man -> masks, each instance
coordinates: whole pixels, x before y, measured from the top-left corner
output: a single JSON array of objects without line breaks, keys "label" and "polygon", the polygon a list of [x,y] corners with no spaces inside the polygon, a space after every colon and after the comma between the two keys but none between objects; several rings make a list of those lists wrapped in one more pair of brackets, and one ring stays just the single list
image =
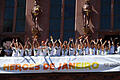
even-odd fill
[{"label": "man", "polygon": [[38,49],[39,45],[39,41],[38,43],[37,38],[36,36],[33,40],[32,48],[33,50],[34,56],[39,56],[40,54],[40,49]]},{"label": "man", "polygon": [[76,52],[75,54],[75,46],[72,38],[70,38],[69,41],[68,45],[69,51],[69,56],[75,56]]},{"label": "man", "polygon": [[5,55],[4,49],[1,47],[0,48],[0,57],[4,57]]},{"label": "man", "polygon": [[117,49],[116,53],[119,54],[120,54],[120,43],[117,43]]},{"label": "man", "polygon": [[110,54],[114,54],[115,52],[115,47],[114,42],[111,37],[110,48]]},{"label": "man", "polygon": [[54,56],[54,51],[53,44],[50,40],[48,43],[48,45],[47,52],[48,56]]},{"label": "man", "polygon": [[40,56],[46,56],[47,54],[47,48],[48,38],[45,43],[45,41],[43,41],[41,42],[41,46],[39,47],[40,51]]},{"label": "man", "polygon": [[59,40],[55,42],[54,53],[55,56],[60,56],[61,54],[61,43],[60,38]]},{"label": "man", "polygon": [[24,50],[25,48],[25,56],[32,56],[32,46],[29,40],[29,37],[25,43]]},{"label": "man", "polygon": [[104,46],[103,51],[104,51],[104,55],[109,55],[110,53],[110,41],[105,41],[105,45],[102,46]]},{"label": "man", "polygon": [[95,43],[93,42],[91,42],[91,48],[90,46],[89,51],[90,55],[95,55],[96,54]]},{"label": "man", "polygon": [[12,53],[12,57],[18,57],[18,40],[16,38],[16,42],[14,38],[10,46],[13,52]]},{"label": "man", "polygon": [[18,57],[23,57],[24,55],[24,48],[22,44],[20,43],[19,42],[18,51]]},{"label": "man", "polygon": [[83,55],[89,55],[89,47],[90,45],[88,39],[88,35],[83,42],[84,47],[83,50]]},{"label": "man", "polygon": [[66,42],[64,42],[61,48],[62,48],[62,56],[68,56],[68,46]]}]

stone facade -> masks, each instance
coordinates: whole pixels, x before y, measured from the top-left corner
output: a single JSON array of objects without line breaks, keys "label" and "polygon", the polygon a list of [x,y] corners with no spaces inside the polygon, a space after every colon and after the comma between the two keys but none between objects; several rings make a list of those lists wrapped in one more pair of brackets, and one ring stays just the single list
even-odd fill
[{"label": "stone facade", "polygon": [[[0,5],[1,9],[0,10],[1,10],[0,27],[0,42],[6,38],[11,37],[9,38],[15,37],[19,37],[22,41],[26,41],[25,40],[27,36],[31,37],[32,34],[31,29],[31,28],[33,25],[31,13],[31,9],[32,9],[34,4],[33,0],[26,0],[26,17],[25,28],[25,32],[15,32],[15,23],[13,26],[13,31],[11,32],[3,32],[2,29],[3,31],[4,16],[5,12],[4,14],[5,6],[5,0],[1,0]],[[100,28],[100,11],[101,11],[100,9],[101,5],[100,5],[101,0],[90,0],[90,1],[92,8],[92,14],[90,22],[90,28],[92,32],[92,37],[99,37],[99,35],[102,35],[103,38],[105,35],[118,35],[120,34],[120,30],[115,31],[111,30],[112,28],[112,25],[110,30],[106,31],[101,31]],[[43,11],[42,15],[40,16],[39,17],[38,21],[39,25],[42,30],[41,33],[43,35],[40,35],[40,39],[38,40],[46,40],[44,39],[49,38],[49,33],[50,11],[50,0],[39,0],[39,4],[41,7]],[[83,4],[84,6],[85,0],[76,0],[75,22],[75,36],[76,38],[80,36],[78,35],[82,35],[84,34],[83,27],[82,10],[82,8]],[[64,22],[62,21],[61,20],[61,24],[60,37],[62,40],[63,36],[63,32],[64,34],[63,30],[64,26],[63,27]],[[17,7],[15,6],[15,8],[14,14],[16,14],[16,11]],[[16,21],[16,17],[14,17],[14,24]],[[111,23],[113,26],[113,17],[111,21]],[[18,4],[16,2],[18,0],[15,0],[15,5]],[[64,8],[64,5],[61,6]],[[112,2],[115,0],[111,0]],[[114,14],[111,15],[111,16],[112,17]],[[61,1],[64,2],[64,0]],[[65,19],[63,18],[62,18],[63,20]]]}]

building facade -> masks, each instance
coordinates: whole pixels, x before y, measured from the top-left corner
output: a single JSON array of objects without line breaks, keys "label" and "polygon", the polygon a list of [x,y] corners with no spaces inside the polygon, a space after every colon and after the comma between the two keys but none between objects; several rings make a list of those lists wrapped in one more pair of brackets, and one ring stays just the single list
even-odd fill
[{"label": "building facade", "polygon": [[[82,35],[84,34],[83,25],[82,8],[85,3],[85,0],[37,0],[39,1],[38,3],[43,11],[43,13],[39,16],[38,21],[40,27],[42,31],[41,32],[39,38],[40,36],[40,40],[44,40],[48,38],[50,37],[48,36],[53,36],[54,39],[68,40],[71,37],[75,39],[76,38],[80,36],[78,35]],[[31,29],[34,24],[32,20],[31,11],[34,5],[34,0],[1,0],[0,3],[0,42],[2,42],[7,39],[15,37],[17,37],[22,41],[24,42],[27,36],[31,38],[32,33],[31,30]],[[90,28],[92,32],[92,37],[97,37],[101,36],[104,37],[108,35],[119,35],[120,33],[120,0],[90,0],[90,3],[92,7],[92,11],[90,23]]]}]

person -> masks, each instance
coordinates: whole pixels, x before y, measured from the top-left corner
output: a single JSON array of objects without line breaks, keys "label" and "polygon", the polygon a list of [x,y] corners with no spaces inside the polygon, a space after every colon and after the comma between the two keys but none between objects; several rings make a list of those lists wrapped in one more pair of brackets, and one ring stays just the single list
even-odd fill
[{"label": "person", "polygon": [[48,43],[47,54],[49,56],[54,56],[54,53],[53,55],[54,51],[53,44],[50,40]]},{"label": "person", "polygon": [[89,55],[96,55],[95,42],[91,42],[91,44],[89,48]]},{"label": "person", "polygon": [[76,52],[75,51],[75,46],[72,38],[70,39],[69,40],[68,46],[69,50],[69,56],[75,56]]},{"label": "person", "polygon": [[97,38],[97,42],[96,51],[96,55],[103,55],[102,44],[102,38],[98,39]]},{"label": "person", "polygon": [[25,56],[32,56],[32,47],[31,43],[27,40],[25,43],[25,47],[24,45],[25,51]]},{"label": "person", "polygon": [[69,48],[68,49],[67,41],[64,41],[64,42],[61,48],[62,52],[62,55],[60,56],[68,56],[68,52]]},{"label": "person", "polygon": [[105,41],[103,45],[104,47],[103,46],[104,55],[109,55],[110,51],[110,41]]},{"label": "person", "polygon": [[18,51],[18,57],[23,57],[24,55],[24,49],[23,45],[19,42]]},{"label": "person", "polygon": [[79,39],[79,44],[77,39],[75,44],[76,52],[76,56],[82,55],[83,51],[83,45],[81,41],[83,40],[80,38]]},{"label": "person", "polygon": [[120,43],[117,43],[117,49],[116,53],[119,54],[120,54]]},{"label": "person", "polygon": [[89,46],[88,48],[89,45],[88,36],[84,39],[83,44],[84,48],[83,49],[83,55],[89,55]]},{"label": "person", "polygon": [[12,53],[12,57],[18,57],[18,40],[16,38],[16,42],[14,38],[10,46],[13,52]]},{"label": "person", "polygon": [[78,44],[76,51],[76,56],[82,55],[82,51],[83,53],[82,49],[82,45]]},{"label": "person", "polygon": [[115,47],[114,42],[111,37],[110,48],[110,54],[114,54],[115,52]]},{"label": "person", "polygon": [[39,47],[40,51],[40,56],[47,56],[47,46],[48,40],[47,38],[45,43],[45,41],[41,41],[41,46]]},{"label": "person", "polygon": [[0,47],[0,57],[4,57],[5,55],[5,53],[3,47]]},{"label": "person", "polygon": [[60,39],[57,41],[55,41],[54,52],[55,57],[56,56],[60,56],[61,54],[61,47],[62,43],[61,43]]},{"label": "person", "polygon": [[33,40],[32,48],[33,50],[33,55],[35,56],[39,56],[40,55],[39,42],[38,43],[37,38],[36,36]]}]

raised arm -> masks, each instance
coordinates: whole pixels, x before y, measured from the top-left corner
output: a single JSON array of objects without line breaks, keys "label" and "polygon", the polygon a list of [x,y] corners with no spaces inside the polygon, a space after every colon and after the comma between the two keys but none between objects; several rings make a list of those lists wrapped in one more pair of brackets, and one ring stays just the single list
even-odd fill
[{"label": "raised arm", "polygon": [[104,49],[104,47],[107,41],[106,39],[105,41],[102,45],[101,43],[102,49],[103,51]]},{"label": "raised arm", "polygon": [[85,38],[87,42],[87,45],[90,49],[90,44],[88,38],[88,36]]},{"label": "raised arm", "polygon": [[45,46],[47,46],[47,44],[49,40],[50,39],[46,39]]},{"label": "raised arm", "polygon": [[109,51],[111,49],[111,45],[110,40],[108,41],[109,47]]},{"label": "raised arm", "polygon": [[15,42],[15,40],[13,38],[11,45],[10,43],[10,48],[12,48]]}]

